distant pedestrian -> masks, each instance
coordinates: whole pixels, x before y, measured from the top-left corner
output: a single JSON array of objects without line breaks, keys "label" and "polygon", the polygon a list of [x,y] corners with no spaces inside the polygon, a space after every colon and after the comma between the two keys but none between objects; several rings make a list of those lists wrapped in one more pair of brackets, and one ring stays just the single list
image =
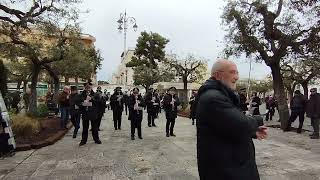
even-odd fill
[{"label": "distant pedestrian", "polygon": [[155,120],[157,115],[158,109],[158,105],[160,104],[160,100],[156,93],[155,92],[153,88],[150,88],[148,93],[147,94],[145,99],[146,103],[147,110],[148,116],[148,126],[151,127],[151,126],[156,127]]},{"label": "distant pedestrian", "polygon": [[288,128],[285,130],[289,131],[291,129],[291,125],[296,119],[299,115],[299,128],[297,129],[297,133],[301,133],[304,121],[304,117],[306,109],[307,101],[307,100],[303,94],[298,90],[296,90],[292,99],[291,100],[290,104],[291,114],[289,119]]},{"label": "distant pedestrian", "polygon": [[320,94],[318,93],[316,88],[312,88],[310,91],[310,98],[308,101],[306,115],[307,113],[307,117],[311,118],[311,123],[314,130],[314,131],[310,136],[311,139],[319,139],[319,130],[320,112]]},{"label": "distant pedestrian", "polygon": [[189,105],[190,103],[190,118],[192,121],[192,125],[196,124],[195,123],[196,115],[196,108],[195,99],[197,94],[194,90],[194,92],[192,92],[192,94],[190,98]]},{"label": "distant pedestrian", "polygon": [[97,100],[97,127],[98,131],[101,131],[100,127],[101,125],[102,118],[105,112],[106,106],[106,97],[104,95],[100,86],[99,85],[96,92]]},{"label": "distant pedestrian", "polygon": [[242,90],[241,88],[239,93],[240,105],[240,110],[244,113],[242,114],[246,114],[246,113],[248,110],[248,105],[249,103],[247,102],[247,98],[245,94],[246,88],[242,88]]},{"label": "distant pedestrian", "polygon": [[65,86],[63,90],[59,95],[58,99],[60,112],[61,114],[61,119],[60,128],[63,129],[67,129],[67,127],[66,126],[69,119],[70,109],[70,88],[69,86]]},{"label": "distant pedestrian", "polygon": [[271,122],[274,115],[276,106],[276,105],[275,101],[273,97],[274,96],[269,95],[271,96],[267,97],[265,104],[266,102],[266,111],[267,109],[266,116],[266,121],[268,121],[270,119]]},{"label": "distant pedestrian", "polygon": [[130,94],[129,96],[128,91],[125,91],[123,95],[124,107],[126,115],[128,115],[128,110],[129,98]]},{"label": "distant pedestrian", "polygon": [[259,108],[261,104],[261,99],[258,97],[256,92],[254,92],[252,96],[251,103],[251,108],[250,110],[252,115],[260,115],[260,111]]},{"label": "distant pedestrian", "polygon": [[115,130],[121,130],[122,113],[124,109],[124,103],[123,94],[121,89],[122,89],[121,87],[117,87],[114,91],[114,93],[111,97],[110,100],[111,108],[113,112],[113,116],[114,126]]},{"label": "distant pedestrian", "polygon": [[236,88],[236,83],[239,78],[237,67],[234,62],[227,60],[218,60],[213,65],[211,73],[211,78],[198,90],[197,103],[197,149],[198,167],[200,180],[260,180],[255,158],[255,147],[252,138],[265,139],[267,134],[263,124],[263,119],[259,116],[248,117],[243,114],[240,109],[240,104],[238,96],[235,92]]},{"label": "distant pedestrian", "polygon": [[167,121],[166,124],[166,135],[167,137],[172,136],[176,136],[174,133],[174,129],[175,123],[177,116],[178,106],[180,105],[180,101],[176,94],[176,88],[174,87],[170,87],[168,90],[168,92],[164,98],[164,108]]},{"label": "distant pedestrian", "polygon": [[133,94],[129,97],[129,116],[128,118],[131,122],[131,139],[134,140],[135,138],[135,129],[137,129],[139,139],[143,139],[142,136],[141,124],[143,117],[143,108],[145,105],[144,101],[142,97],[139,93],[139,89],[138,88],[134,88],[133,90]]},{"label": "distant pedestrian", "polygon": [[73,138],[76,138],[77,136],[78,131],[80,127],[81,111],[80,112],[81,102],[81,98],[78,92],[78,90],[76,86],[71,86],[70,104],[70,108],[71,122],[72,122],[74,127]]}]

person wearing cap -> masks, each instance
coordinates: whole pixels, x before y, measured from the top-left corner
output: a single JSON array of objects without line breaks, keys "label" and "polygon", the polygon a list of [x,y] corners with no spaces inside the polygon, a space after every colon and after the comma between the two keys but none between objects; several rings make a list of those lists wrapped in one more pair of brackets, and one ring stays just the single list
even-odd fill
[{"label": "person wearing cap", "polygon": [[79,145],[80,146],[84,146],[87,142],[88,136],[89,122],[91,122],[92,134],[93,140],[94,140],[96,144],[101,144],[99,137],[97,125],[97,104],[98,98],[97,96],[92,89],[92,84],[89,82],[84,84],[85,89],[84,90],[80,95],[81,99],[81,104],[82,104],[81,108],[82,116],[82,139]]},{"label": "person wearing cap", "polygon": [[141,124],[143,117],[143,109],[145,105],[144,101],[142,97],[139,93],[139,89],[138,88],[134,88],[133,90],[133,94],[129,97],[129,103],[128,101],[129,109],[129,116],[128,118],[131,122],[131,139],[134,140],[135,138],[135,130],[137,127],[138,135],[139,139],[143,139],[142,136],[141,128]]},{"label": "person wearing cap", "polygon": [[106,106],[106,98],[103,93],[102,90],[101,86],[98,86],[97,89],[96,93],[97,97],[97,125],[98,131],[100,131],[100,127],[102,118],[105,112]]},{"label": "person wearing cap", "polygon": [[164,100],[164,108],[167,121],[166,124],[166,135],[167,137],[172,136],[177,136],[174,134],[174,130],[175,120],[177,117],[177,108],[180,104],[180,101],[176,94],[176,89],[175,87],[171,87],[168,89],[168,93],[165,95]]},{"label": "person wearing cap", "polygon": [[150,126],[156,127],[155,121],[156,115],[158,108],[157,110],[157,105],[161,104],[159,98],[155,95],[154,90],[153,88],[150,88],[148,93],[146,95],[145,101],[146,101],[148,117],[148,127],[152,127]]},{"label": "person wearing cap", "polygon": [[308,100],[307,107],[307,112],[306,110],[307,117],[311,118],[311,123],[314,130],[314,131],[310,136],[311,139],[319,139],[319,130],[320,112],[320,94],[318,93],[317,92],[317,88],[312,88],[310,91],[310,99]]},{"label": "person wearing cap", "polygon": [[123,94],[121,90],[121,87],[117,87],[114,91],[114,94],[111,96],[110,101],[111,108],[113,112],[113,116],[114,126],[115,130],[121,130],[122,113],[124,109],[124,103]]},{"label": "person wearing cap", "polygon": [[81,99],[79,93],[78,95],[78,90],[76,86],[71,86],[70,103],[70,108],[71,122],[72,122],[74,127],[73,138],[76,138],[78,131],[80,127],[80,122],[81,114],[80,110],[81,104]]}]

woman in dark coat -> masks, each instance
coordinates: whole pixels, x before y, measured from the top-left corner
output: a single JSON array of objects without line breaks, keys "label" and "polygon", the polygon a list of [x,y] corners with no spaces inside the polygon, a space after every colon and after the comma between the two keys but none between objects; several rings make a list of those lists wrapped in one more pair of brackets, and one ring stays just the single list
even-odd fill
[{"label": "woman in dark coat", "polygon": [[129,113],[129,118],[128,118],[131,122],[131,139],[134,140],[135,138],[135,130],[137,127],[138,135],[139,139],[143,139],[142,136],[141,128],[141,124],[143,117],[143,109],[145,105],[144,101],[142,97],[139,93],[139,89],[138,88],[134,88],[133,90],[133,94],[131,95],[130,95],[128,103]]},{"label": "woman in dark coat", "polygon": [[111,108],[113,111],[113,116],[114,126],[115,130],[121,130],[121,127],[122,113],[124,109],[124,103],[123,94],[121,90],[121,87],[117,87],[114,91],[114,94],[111,96],[110,101]]},{"label": "woman in dark coat", "polygon": [[156,127],[155,121],[158,110],[158,105],[160,104],[160,100],[158,96],[154,93],[153,89],[151,88],[147,94],[145,99],[147,108],[148,118],[148,126],[151,127],[151,126]]},{"label": "woman in dark coat", "polygon": [[[176,117],[177,119],[177,106],[181,105],[180,104],[179,98],[176,95],[176,89],[175,87],[171,87],[170,89],[169,87],[168,93],[164,98],[164,107],[167,121],[166,124],[166,135],[167,137],[172,136],[177,136],[173,133],[175,122]],[[170,127],[170,132],[169,129],[169,125]]]},{"label": "woman in dark coat", "polygon": [[196,109],[195,104],[196,92],[193,92],[191,97],[190,98],[189,105],[190,103],[190,119],[192,119],[192,124],[193,126],[196,118]]}]

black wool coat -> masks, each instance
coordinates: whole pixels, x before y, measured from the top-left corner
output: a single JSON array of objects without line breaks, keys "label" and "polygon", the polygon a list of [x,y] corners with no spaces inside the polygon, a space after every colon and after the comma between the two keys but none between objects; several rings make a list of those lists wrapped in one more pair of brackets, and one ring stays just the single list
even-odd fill
[{"label": "black wool coat", "polygon": [[[129,111],[129,115],[128,120],[133,120],[142,121],[143,117],[143,110],[135,110],[134,111],[134,107],[136,103],[136,99],[134,95],[131,95],[129,98],[128,105]],[[141,102],[137,105],[140,107],[142,107],[142,109],[145,107],[145,103],[144,100],[141,95],[138,95],[138,96],[137,100]]]},{"label": "black wool coat", "polygon": [[[181,104],[179,98],[175,95],[166,94],[164,98],[163,102],[165,113],[167,119],[173,119],[177,118],[177,106],[179,106]],[[173,97],[175,100],[174,106],[173,107],[171,103]]]},{"label": "black wool coat", "polygon": [[259,180],[259,175],[255,159],[255,148],[252,140],[259,126],[263,125],[263,121],[261,117],[246,117],[240,110],[240,104],[239,99],[235,93],[229,88],[222,84],[220,81],[210,79],[198,90],[197,103],[197,112],[196,116],[197,120],[197,150],[198,168],[200,180]]}]

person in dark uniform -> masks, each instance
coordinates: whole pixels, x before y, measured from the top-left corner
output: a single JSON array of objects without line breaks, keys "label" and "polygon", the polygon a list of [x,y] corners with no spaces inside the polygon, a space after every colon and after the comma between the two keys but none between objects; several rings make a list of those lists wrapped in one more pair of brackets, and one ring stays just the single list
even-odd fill
[{"label": "person in dark uniform", "polygon": [[115,130],[121,130],[121,118],[124,107],[124,103],[123,94],[121,90],[121,87],[117,87],[114,91],[114,93],[111,97],[110,100],[111,108],[113,111],[113,116],[114,126]]},{"label": "person in dark uniform", "polygon": [[[173,132],[174,130],[175,120],[177,117],[177,106],[181,105],[180,104],[179,98],[176,95],[176,88],[174,87],[172,87],[168,89],[168,92],[164,98],[164,107],[166,115],[167,122],[166,123],[166,136],[169,137],[169,135],[172,136],[176,136]],[[169,129],[169,125],[170,127],[170,132]]]},{"label": "person in dark uniform", "polygon": [[146,101],[148,117],[148,126],[151,127],[151,126],[156,127],[155,120],[157,113],[157,107],[160,103],[159,97],[156,96],[153,90],[153,88],[150,88],[148,93],[147,93],[145,101]]},{"label": "person in dark uniform", "polygon": [[134,140],[135,138],[135,130],[137,127],[138,135],[139,139],[143,139],[142,137],[141,128],[141,124],[143,117],[143,108],[145,105],[144,101],[142,97],[139,93],[139,89],[138,88],[134,88],[133,90],[133,94],[129,97],[128,106],[129,104],[129,118],[128,118],[131,122],[131,139]]},{"label": "person in dark uniform", "polygon": [[261,99],[258,97],[256,92],[254,92],[252,98],[251,105],[252,111],[252,115],[260,115],[260,112],[259,107],[261,104]]},{"label": "person in dark uniform", "polygon": [[97,125],[97,102],[98,98],[97,96],[92,89],[92,83],[88,82],[84,84],[85,89],[81,94],[81,99],[82,105],[81,109],[82,115],[82,124],[83,128],[82,135],[82,139],[79,145],[80,146],[82,146],[86,144],[88,136],[89,122],[90,120],[92,129],[92,135],[94,140],[96,144],[101,144],[99,137]]},{"label": "person in dark uniform", "polygon": [[73,139],[74,138],[76,138],[78,131],[80,127],[80,122],[81,114],[80,110],[81,104],[81,98],[79,94],[76,86],[71,86],[70,102],[70,106],[71,122],[73,123],[74,127]]},{"label": "person in dark uniform", "polygon": [[160,97],[157,89],[155,90],[154,91],[154,95],[156,100],[154,104],[153,103],[155,110],[155,119],[159,118],[158,117],[158,115],[160,111]]},{"label": "person in dark uniform", "polygon": [[197,92],[193,92],[191,97],[190,98],[189,105],[190,103],[190,119],[192,119],[192,125],[196,124],[195,123],[196,115],[195,100],[197,94],[195,93]]},{"label": "person in dark uniform", "polygon": [[96,95],[98,96],[97,107],[97,125],[98,131],[100,131],[100,127],[102,118],[105,112],[106,106],[106,99],[104,95],[103,94],[102,90],[100,86],[97,87]]},{"label": "person in dark uniform", "polygon": [[241,88],[239,94],[240,106],[240,110],[244,113],[242,114],[246,114],[246,111],[248,111],[248,104],[250,103],[247,103],[247,99],[245,93],[246,88],[242,88],[242,90]]},{"label": "person in dark uniform", "polygon": [[111,96],[109,91],[108,93],[105,89],[105,93],[104,91],[105,95],[106,105],[106,109],[107,107],[109,111],[110,109],[110,98]]},{"label": "person in dark uniform", "polygon": [[124,103],[124,107],[126,114],[127,115],[128,115],[128,111],[129,97],[130,96],[126,90],[125,93],[123,95]]}]

